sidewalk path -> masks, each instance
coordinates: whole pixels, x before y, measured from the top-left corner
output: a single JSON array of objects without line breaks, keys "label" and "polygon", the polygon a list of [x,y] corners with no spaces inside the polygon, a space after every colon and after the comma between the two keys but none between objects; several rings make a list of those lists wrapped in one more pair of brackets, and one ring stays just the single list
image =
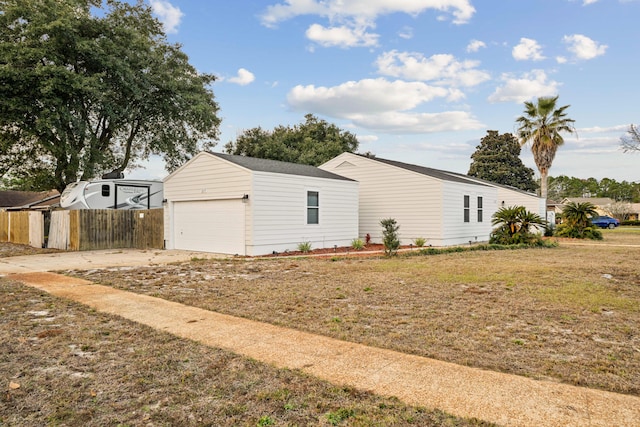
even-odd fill
[{"label": "sidewalk path", "polygon": [[283,368],[299,369],[309,374],[337,384],[343,384],[385,395],[395,396],[408,404],[439,409],[458,416],[476,418],[509,426],[640,426],[640,398],[632,396],[544,381],[537,381],[522,377],[477,369],[347,342],[221,314],[157,298],[132,293],[57,274],[36,272],[10,275],[8,279],[17,280],[57,296],[74,300],[104,312],[114,314],[207,345],[221,348]]}]

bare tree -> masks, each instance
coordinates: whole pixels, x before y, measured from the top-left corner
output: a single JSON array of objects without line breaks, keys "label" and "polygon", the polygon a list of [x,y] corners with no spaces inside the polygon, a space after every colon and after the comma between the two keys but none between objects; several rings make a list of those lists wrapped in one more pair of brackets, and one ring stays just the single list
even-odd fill
[{"label": "bare tree", "polygon": [[627,134],[621,137],[621,146],[624,152],[640,151],[640,132],[635,124],[631,124],[628,129]]}]

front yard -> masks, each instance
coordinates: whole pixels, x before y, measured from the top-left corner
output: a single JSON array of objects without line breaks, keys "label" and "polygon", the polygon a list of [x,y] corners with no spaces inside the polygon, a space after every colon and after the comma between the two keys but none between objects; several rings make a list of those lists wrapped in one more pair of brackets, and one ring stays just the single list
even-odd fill
[{"label": "front yard", "polygon": [[198,261],[160,267],[100,270],[74,273],[80,277],[119,288],[177,301],[215,311],[321,334],[341,339],[481,368],[625,393],[640,395],[640,270],[637,265],[640,246],[608,246],[614,244],[640,244],[640,232],[621,230],[606,231],[603,244],[576,246],[563,241],[558,248],[460,253],[396,258],[266,259],[220,261]]},{"label": "front yard", "polygon": [[[275,258],[198,261],[158,267],[109,269],[67,273],[115,287],[217,311],[361,343],[493,370],[640,396],[640,269],[636,266],[640,251],[640,229],[605,230],[604,242],[561,241],[559,248],[459,253],[391,258]],[[293,371],[281,370],[217,349],[212,349],[72,303],[0,278],[0,377],[4,383],[0,403],[0,425],[395,425],[446,426],[489,425],[481,421],[456,418],[436,411],[406,406],[396,400],[331,385]],[[4,251],[19,255],[20,247]]]}]

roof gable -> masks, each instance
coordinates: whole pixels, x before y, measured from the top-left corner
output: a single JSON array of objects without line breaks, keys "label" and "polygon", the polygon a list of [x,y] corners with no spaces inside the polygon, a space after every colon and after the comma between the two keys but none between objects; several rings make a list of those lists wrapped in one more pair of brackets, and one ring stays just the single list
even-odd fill
[{"label": "roof gable", "polygon": [[410,164],[392,160],[385,159],[377,157],[372,157],[359,154],[354,154],[374,161],[375,161],[393,166],[427,176],[444,181],[454,182],[468,184],[484,186],[489,187],[489,185],[474,180],[463,175],[417,165]]}]

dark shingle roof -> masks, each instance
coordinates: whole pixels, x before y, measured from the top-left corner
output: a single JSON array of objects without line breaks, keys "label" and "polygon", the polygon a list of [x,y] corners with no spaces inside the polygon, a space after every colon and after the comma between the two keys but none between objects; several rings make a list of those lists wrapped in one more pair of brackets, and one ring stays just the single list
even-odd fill
[{"label": "dark shingle roof", "polygon": [[13,207],[27,207],[31,205],[50,200],[54,197],[60,194],[55,190],[41,192],[21,191],[8,190],[6,191],[0,191],[0,207],[6,208]]},{"label": "dark shingle roof", "polygon": [[273,160],[250,157],[238,155],[233,155],[214,152],[210,152],[210,154],[238,165],[245,168],[253,171],[266,172],[285,174],[337,180],[354,181],[354,180],[323,170],[313,166]]},{"label": "dark shingle roof", "polygon": [[488,186],[488,185],[475,181],[463,175],[426,167],[406,163],[375,157],[361,156],[377,161],[411,171],[438,179],[446,181],[456,182],[475,185]]}]

